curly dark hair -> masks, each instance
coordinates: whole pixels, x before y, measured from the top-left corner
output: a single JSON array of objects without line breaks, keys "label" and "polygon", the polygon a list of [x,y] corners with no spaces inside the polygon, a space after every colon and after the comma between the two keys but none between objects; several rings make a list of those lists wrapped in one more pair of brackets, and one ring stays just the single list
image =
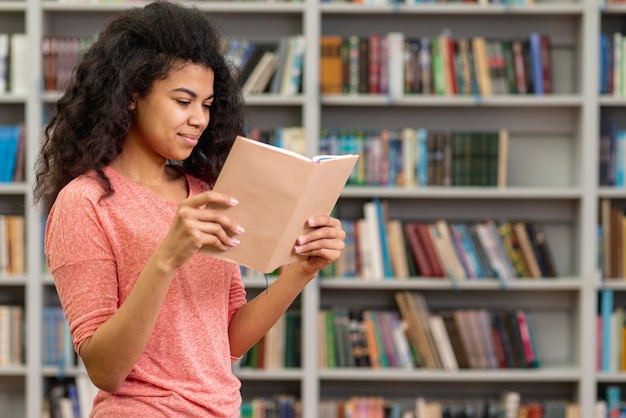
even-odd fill
[{"label": "curly dark hair", "polygon": [[43,200],[46,214],[62,188],[79,175],[95,170],[102,184],[104,197],[115,193],[103,170],[121,151],[123,140],[131,125],[131,113],[129,107],[134,93],[144,96],[148,94],[154,81],[166,78],[171,70],[185,63],[200,64],[214,71],[214,97],[209,124],[191,154],[181,165],[187,172],[213,185],[235,138],[244,132],[244,100],[233,69],[223,55],[223,41],[215,23],[205,14],[197,9],[158,0],[141,8],[134,8],[116,14],[85,53],[74,70],[71,81],[56,106],[57,111],[45,128],[45,136],[36,167],[35,201]]}]

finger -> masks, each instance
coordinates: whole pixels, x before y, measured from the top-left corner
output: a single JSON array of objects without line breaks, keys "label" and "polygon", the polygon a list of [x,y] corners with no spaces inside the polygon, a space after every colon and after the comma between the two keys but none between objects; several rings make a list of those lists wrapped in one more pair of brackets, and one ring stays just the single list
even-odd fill
[{"label": "finger", "polygon": [[221,249],[226,249],[231,248],[239,244],[239,240],[235,237],[229,235],[225,229],[218,223],[214,222],[205,222],[192,218],[182,219],[182,222],[185,230],[189,231],[191,240],[196,248],[208,245]]},{"label": "finger", "polygon": [[225,195],[225,194],[213,191],[205,191],[205,192],[192,196],[182,201],[181,205],[187,206],[195,208],[202,208],[206,207],[210,205],[227,207],[231,206],[236,206],[238,203],[237,199],[231,196]]},{"label": "finger", "polygon": [[345,242],[341,239],[317,239],[304,244],[294,246],[295,253],[302,255],[308,256],[312,256],[324,254],[328,251],[340,253],[345,247]]},{"label": "finger", "polygon": [[326,239],[337,239],[341,240],[345,239],[346,235],[345,231],[339,226],[333,226],[331,227],[321,227],[308,231],[297,238],[296,242],[298,245],[302,245],[312,241]]},{"label": "finger", "polygon": [[202,245],[209,245],[221,249],[228,249],[237,246],[240,242],[238,238],[230,236],[220,224],[212,222],[199,222],[198,229],[202,235]]},{"label": "finger", "polygon": [[244,228],[240,225],[232,220],[224,211],[208,209],[202,208],[198,209],[190,207],[184,207],[179,209],[180,216],[183,218],[193,219],[203,223],[213,223],[218,225],[225,230],[230,232],[232,234],[240,234],[244,232]]},{"label": "finger", "polygon": [[[306,257],[308,261],[317,260],[317,264],[327,265],[332,263],[338,260],[342,251],[327,249],[329,248],[321,249],[309,252],[305,254],[300,254]],[[320,260],[323,260],[323,263],[319,263]]]},{"label": "finger", "polygon": [[341,227],[341,223],[339,219],[332,217],[328,215],[322,215],[318,216],[314,216],[310,218],[306,221],[307,226],[316,228],[317,227],[329,226],[334,227]]}]

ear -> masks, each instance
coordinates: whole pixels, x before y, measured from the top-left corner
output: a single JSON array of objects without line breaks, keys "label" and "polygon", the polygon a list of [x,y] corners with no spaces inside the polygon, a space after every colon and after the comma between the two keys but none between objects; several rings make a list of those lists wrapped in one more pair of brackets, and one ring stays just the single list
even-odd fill
[{"label": "ear", "polygon": [[129,110],[133,111],[134,110],[136,109],[136,94],[137,93],[133,94],[132,99],[128,106]]}]

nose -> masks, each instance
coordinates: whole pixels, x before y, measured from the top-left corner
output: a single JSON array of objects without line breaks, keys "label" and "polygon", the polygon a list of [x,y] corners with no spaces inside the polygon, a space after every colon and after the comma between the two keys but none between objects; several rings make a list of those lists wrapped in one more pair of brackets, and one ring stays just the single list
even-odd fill
[{"label": "nose", "polygon": [[198,105],[199,106],[194,106],[189,118],[189,124],[193,126],[206,127],[208,124],[210,117],[209,109],[202,104]]}]

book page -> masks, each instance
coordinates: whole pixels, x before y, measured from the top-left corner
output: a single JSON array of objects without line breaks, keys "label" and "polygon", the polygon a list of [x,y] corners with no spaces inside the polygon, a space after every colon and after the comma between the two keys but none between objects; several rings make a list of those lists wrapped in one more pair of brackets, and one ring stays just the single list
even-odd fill
[{"label": "book page", "polygon": [[[306,230],[305,220],[314,214],[329,214],[336,202],[358,157],[356,155],[349,159],[325,160],[320,165],[299,154],[246,138],[238,137],[227,159],[213,190],[232,196],[240,201],[236,207],[218,207],[246,230],[236,237],[241,241],[238,246],[225,251],[206,246],[199,252],[227,260],[268,274],[281,266],[302,259],[292,251],[297,237]],[[310,180],[317,175],[316,181]],[[321,176],[318,172],[327,172]]]}]

